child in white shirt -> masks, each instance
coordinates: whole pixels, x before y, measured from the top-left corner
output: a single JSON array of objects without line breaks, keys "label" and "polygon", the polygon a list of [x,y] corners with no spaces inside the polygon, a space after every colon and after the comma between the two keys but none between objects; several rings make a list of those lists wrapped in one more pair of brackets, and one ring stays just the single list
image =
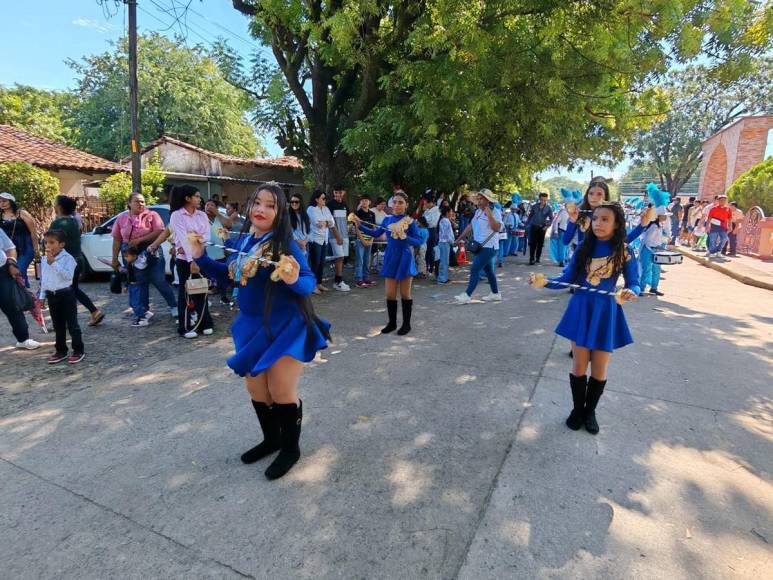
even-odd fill
[{"label": "child in white shirt", "polygon": [[[41,278],[40,297],[47,300],[56,336],[55,353],[48,357],[47,362],[51,365],[65,360],[72,365],[81,362],[85,356],[82,336],[77,317],[77,304],[72,282],[77,264],[74,258],[65,249],[65,236],[62,230],[50,230],[44,235],[45,251],[45,259],[41,260]],[[68,330],[71,338],[73,354],[69,356],[66,338]]]}]

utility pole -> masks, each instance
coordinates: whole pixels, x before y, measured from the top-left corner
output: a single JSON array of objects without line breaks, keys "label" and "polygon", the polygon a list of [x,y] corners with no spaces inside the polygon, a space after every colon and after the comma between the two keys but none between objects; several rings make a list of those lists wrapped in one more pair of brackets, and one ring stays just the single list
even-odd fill
[{"label": "utility pole", "polygon": [[131,159],[132,191],[141,193],[141,161],[138,134],[138,107],[137,58],[137,0],[123,0],[128,6],[128,29],[129,51],[128,59],[129,63],[129,85],[131,128]]}]

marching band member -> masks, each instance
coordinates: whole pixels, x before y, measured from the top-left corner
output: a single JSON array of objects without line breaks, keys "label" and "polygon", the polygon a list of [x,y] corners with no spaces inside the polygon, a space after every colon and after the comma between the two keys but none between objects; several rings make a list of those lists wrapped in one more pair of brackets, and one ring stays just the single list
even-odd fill
[{"label": "marching band member", "polygon": [[411,297],[412,280],[417,273],[412,247],[419,247],[422,242],[416,223],[407,215],[408,199],[403,191],[395,191],[391,199],[392,215],[386,216],[380,226],[373,224],[366,224],[354,214],[350,214],[349,219],[357,224],[359,230],[369,236],[376,238],[385,233],[387,234],[387,244],[383,259],[383,265],[380,273],[385,278],[385,287],[388,323],[380,332],[385,334],[397,330],[397,292],[399,287],[402,306],[402,324],[396,334],[404,335],[410,332],[413,301]]},{"label": "marching band member", "polygon": [[[279,454],[264,473],[268,479],[277,479],[287,473],[300,457],[299,439],[301,434],[302,404],[297,389],[305,363],[312,361],[318,351],[327,347],[330,325],[315,316],[310,297],[316,286],[316,279],[293,236],[285,194],[277,184],[264,184],[259,187],[248,202],[247,220],[234,246],[238,251],[231,254],[226,263],[220,263],[207,256],[201,238],[189,239],[195,261],[204,272],[224,283],[232,274],[239,313],[231,329],[236,353],[226,361],[234,372],[243,377],[265,439],[240,457],[244,463],[253,463],[278,450]],[[267,268],[267,256],[273,261]]]},{"label": "marching band member", "polygon": [[[570,429],[577,430],[584,426],[589,433],[597,434],[600,430],[594,413],[607,381],[607,369],[612,352],[633,342],[622,307],[609,297],[589,291],[577,291],[572,295],[565,312],[556,329],[556,333],[572,341],[573,369],[569,376],[574,408],[565,422]],[[626,244],[625,214],[618,204],[604,204],[593,210],[591,226],[585,233],[584,240],[559,278],[548,279],[546,287],[553,289],[563,289],[567,283],[577,284],[584,288],[612,292],[620,275],[625,277],[625,289],[619,294],[622,301],[633,301],[639,292],[638,267],[631,250]],[[537,278],[533,273],[528,280],[534,286]],[[587,372],[589,364],[591,370],[589,378]]]}]

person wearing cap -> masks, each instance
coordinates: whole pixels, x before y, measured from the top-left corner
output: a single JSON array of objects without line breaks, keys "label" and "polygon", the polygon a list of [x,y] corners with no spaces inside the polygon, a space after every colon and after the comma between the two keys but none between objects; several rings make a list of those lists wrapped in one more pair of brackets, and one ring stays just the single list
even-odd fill
[{"label": "person wearing cap", "polygon": [[475,254],[471,268],[467,290],[454,298],[458,304],[469,304],[472,300],[472,295],[479,281],[481,271],[485,272],[492,292],[482,297],[482,301],[501,301],[502,297],[498,290],[494,262],[494,258],[498,251],[499,239],[498,234],[501,228],[503,221],[501,212],[496,207],[497,199],[489,189],[483,189],[478,193],[477,203],[478,207],[472,217],[471,221],[458,237],[456,244],[471,233],[474,241],[480,244],[480,250]]},{"label": "person wearing cap", "polygon": [[17,208],[15,197],[10,193],[3,191],[0,195],[0,227],[12,241],[16,249],[19,269],[27,287],[29,287],[29,282],[27,272],[29,266],[35,259],[39,258],[38,237],[34,219],[26,210]]},{"label": "person wearing cap", "polygon": [[718,257],[722,249],[728,241],[728,232],[733,219],[733,209],[728,204],[728,196],[724,194],[719,195],[715,204],[708,213],[706,219],[708,230],[709,240],[707,257],[710,258]]},{"label": "person wearing cap", "polygon": [[29,329],[23,312],[16,308],[15,301],[12,294],[17,283],[16,278],[21,273],[17,265],[17,256],[14,244],[4,231],[0,229],[0,308],[10,323],[14,335],[17,341],[15,347],[30,350],[38,349],[41,345],[29,337]]}]

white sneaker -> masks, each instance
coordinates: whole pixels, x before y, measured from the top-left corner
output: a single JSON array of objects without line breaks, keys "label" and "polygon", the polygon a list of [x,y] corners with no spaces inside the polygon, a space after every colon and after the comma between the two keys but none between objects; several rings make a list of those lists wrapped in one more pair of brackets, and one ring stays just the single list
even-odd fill
[{"label": "white sneaker", "polygon": [[472,298],[465,292],[462,293],[454,297],[457,304],[468,304],[472,302]]},{"label": "white sneaker", "polygon": [[494,302],[498,302],[502,301],[502,298],[501,293],[489,293],[481,298],[482,300],[487,302],[490,301]]},{"label": "white sneaker", "polygon": [[178,308],[176,307],[172,307],[174,308],[170,308],[170,316],[175,319],[178,318],[179,314]]},{"label": "white sneaker", "polygon": [[202,334],[206,336],[212,335],[214,331],[212,328],[205,328],[207,329],[203,329]]},{"label": "white sneaker", "polygon": [[198,337],[198,336],[197,332],[193,331],[189,331],[182,336],[187,339],[193,339]]},{"label": "white sneaker", "polygon": [[149,321],[154,315],[155,314],[151,311],[147,311],[145,314],[144,318]]},{"label": "white sneaker", "polygon": [[40,343],[32,339],[28,339],[25,341],[16,343],[16,348],[24,349],[29,350],[33,350],[37,349],[41,346]]},{"label": "white sneaker", "polygon": [[333,288],[338,291],[347,292],[348,292],[352,289],[343,281],[340,281],[342,282],[333,285]]}]

